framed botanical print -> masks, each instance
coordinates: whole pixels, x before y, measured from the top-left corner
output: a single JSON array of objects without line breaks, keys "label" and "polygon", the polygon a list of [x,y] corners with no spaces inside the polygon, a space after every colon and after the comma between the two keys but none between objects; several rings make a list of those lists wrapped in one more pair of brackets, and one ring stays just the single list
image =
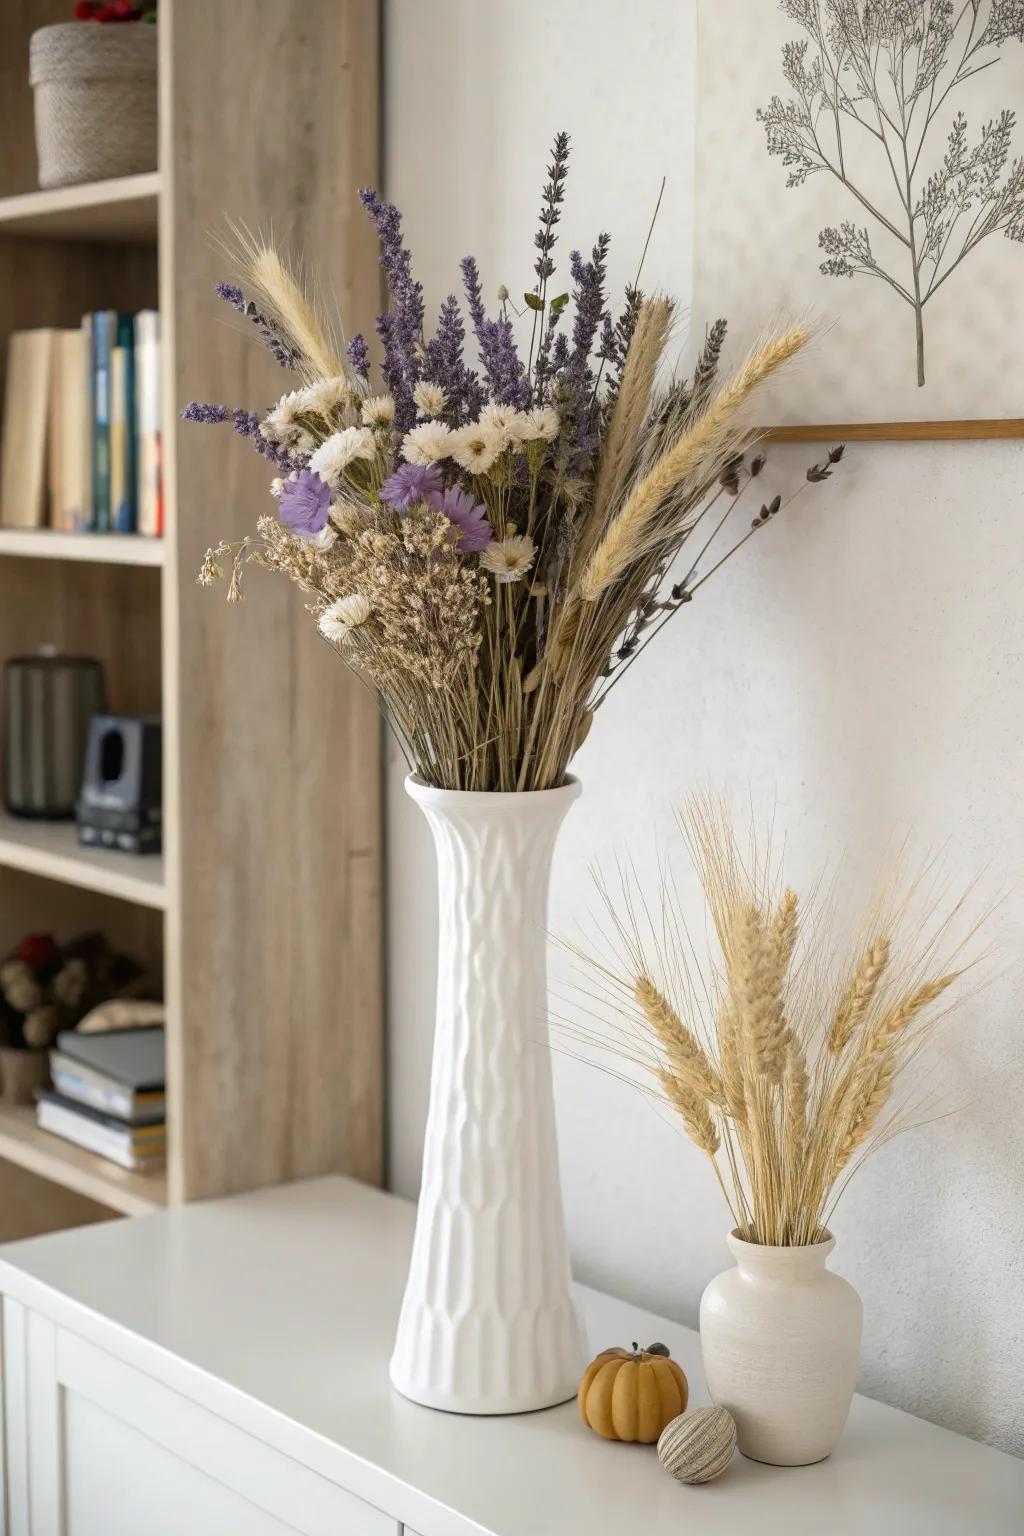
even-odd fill
[{"label": "framed botanical print", "polygon": [[767,407],[775,436],[930,437],[1024,436],[1024,123],[1024,0],[701,0],[699,8],[695,313],[729,315],[732,330],[747,337],[772,301],[784,315],[811,315],[832,329]]}]

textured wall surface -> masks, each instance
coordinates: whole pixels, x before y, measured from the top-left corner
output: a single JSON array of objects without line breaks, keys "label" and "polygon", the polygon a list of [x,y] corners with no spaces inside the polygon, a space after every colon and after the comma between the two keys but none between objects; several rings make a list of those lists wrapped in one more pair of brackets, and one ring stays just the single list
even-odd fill
[{"label": "textured wall surface", "polygon": [[[791,881],[805,883],[829,855],[855,896],[864,896],[884,849],[909,830],[924,848],[943,843],[953,884],[983,870],[992,889],[1018,879],[1024,862],[1022,443],[858,446],[825,497],[807,497],[700,594],[613,697],[575,765],[585,788],[563,831],[555,857],[552,927],[570,934],[592,901],[587,865],[629,849],[651,885],[659,846],[672,841],[672,808],[693,785],[724,787],[776,817]],[[532,234],[547,143],[563,125],[576,137],[560,254],[611,228],[615,285],[631,277],[663,171],[670,180],[645,274],[648,285],[688,296],[691,258],[693,12],[683,0],[648,0],[626,13],[616,0],[560,0],[558,5],[389,0],[386,128],[389,192],[403,207],[419,273],[434,304],[456,285],[458,257],[473,249],[488,288],[529,286]],[[866,1308],[861,1390],[1024,1455],[1024,1054],[1021,1021],[1024,888],[1009,894],[991,925],[998,974],[941,1041],[935,1092],[959,1112],[896,1141],[867,1166],[839,1208],[833,1265],[859,1288]],[[725,1211],[704,1160],[634,1091],[563,1055],[555,1061],[562,1172],[574,1264],[579,1277],[695,1325],[702,1286],[727,1263]],[[427,1099],[436,923],[429,830],[402,792],[403,765],[392,748],[389,765],[390,1156],[393,1186],[415,1195]],[[772,453],[772,475],[800,474],[811,453],[800,447]],[[703,919],[691,891],[689,912],[699,935]]]}]

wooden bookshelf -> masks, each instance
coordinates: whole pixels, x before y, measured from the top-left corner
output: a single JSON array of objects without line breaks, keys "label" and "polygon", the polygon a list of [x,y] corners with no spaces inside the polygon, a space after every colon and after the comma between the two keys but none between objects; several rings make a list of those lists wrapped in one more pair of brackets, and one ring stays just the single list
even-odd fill
[{"label": "wooden bookshelf", "polygon": [[166,1179],[163,1172],[141,1173],[125,1169],[39,1128],[32,1107],[0,1105],[0,1157],[78,1194],[125,1215],[146,1215],[167,1205]]},{"label": "wooden bookshelf", "polygon": [[[229,433],[185,426],[177,412],[190,397],[261,407],[292,384],[211,289],[222,268],[211,244],[229,217],[253,227],[297,232],[354,329],[370,327],[381,296],[375,237],[357,204],[357,188],[378,181],[379,0],[247,0],[244,27],[235,8],[196,0],[160,0],[160,171],[52,192],[37,191],[32,100],[27,81],[28,40],[35,27],[67,18],[67,0],[24,0],[0,35],[0,379],[10,332],[35,326],[76,326],[85,310],[159,308],[163,337],[164,539],[0,528],[0,661],[47,644],[103,661],[111,713],[161,713],[164,727],[164,855],[159,859],[80,849],[72,826],[0,818],[0,957],[26,931],[102,929],[163,973],[167,1012],[168,1162],[166,1180],[124,1172],[36,1128],[32,1110],[0,1109],[0,1206],[5,1198],[4,1168],[53,1188],[55,1226],[71,1192],[127,1215],[187,1200],[336,1170],[379,1182],[383,1142],[380,735],[375,703],[318,642],[298,593],[267,581],[248,603],[232,608],[194,582],[206,546],[248,532],[267,497],[266,467]],[[280,113],[279,79],[304,100],[303,114]]]},{"label": "wooden bookshelf", "polygon": [[0,199],[0,235],[7,238],[56,240],[105,244],[155,244],[157,240],[160,179],[158,171],[90,184],[22,194]]},{"label": "wooden bookshelf", "polygon": [[70,533],[49,529],[27,530],[0,527],[0,556],[123,565],[158,566],[163,563],[165,546],[162,539],[120,534]]}]

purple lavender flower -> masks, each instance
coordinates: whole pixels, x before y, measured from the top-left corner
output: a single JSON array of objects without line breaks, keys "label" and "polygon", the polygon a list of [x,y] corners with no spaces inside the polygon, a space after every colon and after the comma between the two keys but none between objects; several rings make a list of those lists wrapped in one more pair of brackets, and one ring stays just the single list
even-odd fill
[{"label": "purple lavender flower", "polygon": [[602,319],[602,326],[597,355],[609,368],[605,410],[609,410],[617,397],[625,362],[644,298],[642,291],[632,284],[627,284],[625,291],[624,309],[615,323],[607,310]]},{"label": "purple lavender flower", "polygon": [[260,429],[260,418],[258,412],[237,408],[230,413],[235,432],[250,442],[254,449],[277,468],[284,476],[304,467],[309,461],[309,454],[294,454],[265,437]]},{"label": "purple lavender flower", "polygon": [[424,465],[405,463],[385,481],[380,492],[381,499],[397,511],[406,512],[419,501],[429,501],[432,497],[441,495],[443,489],[440,467],[436,464]]},{"label": "purple lavender flower", "polygon": [[605,312],[604,282],[610,237],[602,232],[593,249],[590,261],[584,261],[578,250],[570,253],[570,270],[574,283],[575,318],[573,323],[572,346],[560,381],[568,388],[571,402],[567,413],[573,419],[570,434],[570,464],[573,474],[583,474],[589,466],[597,446],[594,376],[590,364],[590,355]]},{"label": "purple lavender flower", "polygon": [[287,480],[282,489],[279,502],[279,520],[299,535],[316,535],[327,523],[331,496],[331,487],[312,471],[303,468],[294,480]]},{"label": "purple lavender flower", "polygon": [[408,430],[415,422],[416,416],[413,389],[420,376],[420,350],[422,343],[424,312],[422,285],[412,278],[412,255],[402,242],[401,215],[393,204],[383,202],[373,188],[362,188],[359,194],[361,203],[374,224],[381,244],[380,264],[384,268],[392,301],[391,313],[378,317],[376,328],[384,347],[383,376],[396,403],[395,427],[400,433]]},{"label": "purple lavender flower", "polygon": [[189,423],[218,424],[231,420],[237,433],[248,440],[257,451],[285,475],[303,467],[308,461],[308,455],[295,455],[264,437],[260,430],[260,418],[258,413],[240,408],[230,409],[226,406],[192,401],[181,411],[181,418]]},{"label": "purple lavender flower", "polygon": [[370,358],[368,345],[362,333],[356,333],[349,342],[346,349],[347,359],[355,375],[364,380],[368,380],[370,367]]},{"label": "purple lavender flower", "polygon": [[299,353],[287,344],[281,334],[277,322],[260,311],[252,301],[246,301],[244,294],[237,285],[219,282],[215,290],[218,296],[230,304],[240,313],[257,326],[261,338],[280,365],[287,368],[294,368],[299,360]]},{"label": "purple lavender flower", "polygon": [[493,401],[520,409],[526,409],[531,403],[530,383],[516,346],[511,321],[505,318],[494,321],[488,319],[484,310],[479,275],[475,258],[467,256],[460,263],[469,310]]},{"label": "purple lavender flower", "polygon": [[185,422],[204,424],[219,424],[227,421],[231,413],[228,408],[222,405],[192,401],[185,406],[181,413],[181,417]]},{"label": "purple lavender flower", "polygon": [[477,374],[466,367],[463,358],[465,330],[459,303],[455,295],[449,295],[441,304],[435,336],[426,343],[425,379],[442,387],[447,394],[447,404],[442,419],[450,426],[457,427],[477,418],[486,402],[486,393],[481,385]]},{"label": "purple lavender flower", "polygon": [[463,554],[482,550],[493,539],[493,532],[486,518],[486,509],[484,505],[476,503],[472,495],[456,484],[442,493],[435,493],[428,497],[429,504],[434,510],[443,512],[460,533],[456,547]]}]

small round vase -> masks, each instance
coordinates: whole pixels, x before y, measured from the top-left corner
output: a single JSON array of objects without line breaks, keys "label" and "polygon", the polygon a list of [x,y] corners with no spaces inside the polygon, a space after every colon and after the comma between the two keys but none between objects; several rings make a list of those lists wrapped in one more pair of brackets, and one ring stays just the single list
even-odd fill
[{"label": "small round vase", "polygon": [[825,1459],[836,1447],[846,1422],[856,1382],[862,1319],[861,1299],[849,1283],[825,1267],[834,1245],[833,1237],[809,1246],[789,1247],[750,1244],[732,1233],[727,1240],[737,1264],[711,1281],[703,1294],[700,1310],[700,1334],[706,1381],[713,1402],[728,1409],[736,1422],[739,1451],[749,1458],[774,1465],[806,1465]]}]

